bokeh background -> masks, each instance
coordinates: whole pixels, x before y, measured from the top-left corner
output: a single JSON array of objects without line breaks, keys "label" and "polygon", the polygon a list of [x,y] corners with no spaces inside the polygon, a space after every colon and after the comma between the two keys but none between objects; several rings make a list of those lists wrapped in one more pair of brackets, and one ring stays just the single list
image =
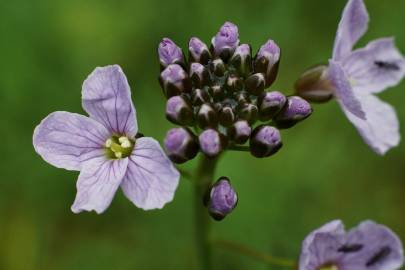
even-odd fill
[{"label": "bokeh background", "polygon": [[[136,208],[119,192],[108,210],[102,216],[91,213],[74,214],[69,210],[75,195],[75,184],[78,173],[55,168],[44,162],[32,149],[32,134],[35,126],[49,113],[58,110],[84,113],[81,107],[81,83],[96,66],[118,63],[123,67],[131,85],[141,131],[162,141],[166,131],[172,126],[164,117],[164,98],[157,82],[158,68],[156,49],[160,40],[167,35],[185,49],[191,36],[198,36],[208,42],[227,19],[239,25],[241,41],[250,43],[255,50],[269,38],[275,39],[284,51],[278,81],[271,87],[290,95],[294,81],[306,67],[325,61],[330,57],[336,29],[345,0],[299,0],[199,1],[121,0],[110,1],[0,0],[0,140],[0,270],[98,269],[193,269],[192,184],[182,178],[174,200],[162,210],[146,212]],[[294,259],[299,255],[301,241],[307,233],[332,219],[340,218],[350,227],[365,219],[372,219],[389,226],[405,241],[405,142],[382,157],[375,154],[365,145],[334,102],[316,107],[312,117],[290,130],[283,131],[284,148],[275,156],[267,159],[255,159],[246,153],[230,152],[221,159],[217,174],[230,176],[241,198],[237,210],[222,222],[213,224],[213,237],[240,242],[266,253]],[[365,0],[371,16],[370,30],[360,44],[377,37],[395,35],[399,47],[405,53],[405,33],[403,25],[405,0]],[[214,248],[216,269],[280,269],[222,249]],[[405,83],[382,94],[382,98],[396,107],[401,124],[405,127]],[[191,170],[196,166],[195,160],[184,167]]]}]

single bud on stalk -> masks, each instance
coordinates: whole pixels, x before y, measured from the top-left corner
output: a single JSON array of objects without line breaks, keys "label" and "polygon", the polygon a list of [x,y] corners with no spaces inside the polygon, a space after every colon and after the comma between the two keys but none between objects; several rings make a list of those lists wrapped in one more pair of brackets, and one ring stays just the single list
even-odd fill
[{"label": "single bud on stalk", "polygon": [[258,158],[262,158],[270,156],[274,154],[282,147],[282,143],[280,134],[279,130],[271,126],[262,125],[255,128],[251,136],[250,141],[250,151],[252,155]]},{"label": "single bud on stalk", "polygon": [[205,129],[199,136],[199,143],[201,152],[205,154],[207,157],[211,157],[212,158],[218,156],[224,149],[226,143],[222,135],[217,131],[213,129]]},{"label": "single bud on stalk", "polygon": [[240,120],[241,119],[248,121],[249,124],[253,124],[258,118],[258,109],[256,105],[249,103],[242,105],[239,110],[239,111],[238,115]]},{"label": "single bud on stalk", "polygon": [[206,90],[199,89],[194,89],[192,93],[192,104],[196,106],[199,106],[205,103],[211,102],[210,101],[210,97]]},{"label": "single bud on stalk", "polygon": [[226,88],[231,92],[239,91],[243,89],[243,80],[237,76],[233,75],[231,75],[227,78],[226,83]]},{"label": "single bud on stalk", "polygon": [[184,57],[182,51],[172,40],[168,38],[164,38],[160,43],[158,48],[158,52],[160,64],[162,69],[166,67],[171,64],[179,64],[183,66],[184,66]]},{"label": "single bud on stalk", "polygon": [[251,128],[247,121],[243,120],[238,120],[240,121],[235,122],[228,130],[227,134],[230,140],[237,144],[242,144],[246,143],[249,138],[251,134],[252,129]]},{"label": "single bud on stalk", "polygon": [[237,194],[231,185],[230,180],[226,177],[221,177],[210,189],[207,197],[208,197],[207,204],[209,213],[213,219],[219,221],[225,218],[229,214],[231,213],[236,206],[238,201],[238,197]]},{"label": "single bud on stalk", "polygon": [[266,92],[261,95],[258,99],[258,101],[259,117],[261,121],[267,121],[273,118],[284,106],[287,100],[287,98],[281,93],[277,91],[274,91],[270,92]]},{"label": "single bud on stalk", "polygon": [[191,89],[191,84],[189,78],[187,74],[181,66],[177,64],[172,64],[167,66],[165,70],[160,75],[159,81],[164,91],[166,97],[169,98],[173,96],[179,95],[184,92],[189,92]]},{"label": "single bud on stalk", "polygon": [[319,65],[309,69],[303,73],[295,83],[294,87],[297,95],[311,102],[321,103],[329,101],[333,98],[333,87],[330,82],[328,78],[328,66],[324,65]]},{"label": "single bud on stalk", "polygon": [[252,68],[251,47],[247,44],[242,44],[237,47],[233,55],[230,60],[230,64],[234,67],[241,76],[245,77],[251,72]]},{"label": "single bud on stalk", "polygon": [[226,22],[220,29],[216,36],[212,40],[212,46],[215,56],[220,56],[225,62],[229,59],[234,52],[239,43],[239,37],[238,30],[237,26],[230,22]]},{"label": "single bud on stalk", "polygon": [[259,50],[257,54],[254,62],[255,72],[259,72],[264,74],[266,82],[266,87],[269,87],[275,80],[277,76],[280,59],[281,51],[277,44],[272,40],[268,40]]},{"label": "single bud on stalk", "polygon": [[196,136],[187,128],[173,128],[168,131],[164,140],[165,148],[169,158],[175,163],[180,164],[192,159],[196,156],[199,150],[199,147]]},{"label": "single bud on stalk", "polygon": [[287,102],[283,108],[273,119],[276,124],[278,128],[289,128],[293,126],[297,123],[305,119],[311,115],[313,110],[308,102],[302,98],[297,96],[291,96],[287,98]]},{"label": "single bud on stalk", "polygon": [[218,123],[218,117],[217,113],[211,105],[207,104],[203,104],[200,108],[197,115],[197,122],[200,128],[204,129],[208,127],[212,127],[213,128],[217,127]]},{"label": "single bud on stalk", "polygon": [[189,44],[189,54],[190,62],[198,62],[204,65],[208,63],[209,59],[211,59],[211,54],[206,44],[199,39],[195,37],[194,37],[190,39]]},{"label": "single bud on stalk", "polygon": [[220,124],[226,127],[231,125],[234,123],[235,119],[236,118],[233,110],[231,106],[226,105],[219,110],[219,120]]},{"label": "single bud on stalk", "polygon": [[259,95],[264,91],[265,87],[265,83],[266,83],[264,75],[261,73],[256,73],[251,75],[246,79],[245,83],[246,89],[253,95]]},{"label": "single bud on stalk", "polygon": [[210,68],[211,70],[216,76],[221,77],[223,76],[226,70],[225,64],[224,63],[222,59],[219,58],[214,60],[210,63]]},{"label": "single bud on stalk", "polygon": [[192,81],[196,87],[201,88],[202,86],[207,84],[209,80],[209,73],[208,71],[202,64],[198,63],[192,63],[190,67],[190,71],[189,73]]},{"label": "single bud on stalk", "polygon": [[193,123],[193,111],[191,106],[189,103],[184,97],[180,96],[174,96],[170,98],[169,98],[166,104],[166,118],[170,121],[175,124],[187,126],[188,125],[192,125]]}]

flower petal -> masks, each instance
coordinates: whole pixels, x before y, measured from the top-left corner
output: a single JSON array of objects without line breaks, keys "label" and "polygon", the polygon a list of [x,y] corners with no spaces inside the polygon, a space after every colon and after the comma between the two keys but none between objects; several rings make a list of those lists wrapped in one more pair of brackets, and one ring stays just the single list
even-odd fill
[{"label": "flower petal", "polygon": [[90,118],[75,113],[63,112],[60,111],[52,113],[45,118],[35,129],[33,137],[33,145],[37,153],[46,161],[56,167],[71,170],[80,170],[82,162],[92,158],[104,155],[103,146],[109,134],[105,127]]},{"label": "flower petal", "polygon": [[377,93],[382,91],[389,87],[397,85],[405,75],[405,60],[395,45],[394,38],[382,38],[371,42],[364,48],[356,50],[343,60],[342,61],[342,65],[350,78],[356,91],[371,93]]},{"label": "flower petal", "polygon": [[364,34],[367,31],[369,19],[369,16],[364,3],[363,0],[349,0],[343,12],[341,20],[339,24],[335,40],[333,54],[333,60],[339,60],[349,54],[355,44]]},{"label": "flower petal", "polygon": [[362,247],[359,251],[346,253],[342,261],[342,269],[386,270],[394,270],[400,268],[404,262],[403,248],[400,240],[397,235],[385,226],[377,224],[371,221],[364,221],[357,227],[353,229],[348,233],[346,246],[352,246],[357,245]]},{"label": "flower petal", "polygon": [[125,195],[137,206],[145,210],[155,209],[159,209],[172,200],[179,181],[179,173],[165,154],[157,141],[151,138],[145,138],[136,139],[135,149],[129,159],[128,170],[121,185]]},{"label": "flower petal", "polygon": [[94,70],[83,83],[82,92],[82,106],[90,116],[92,118],[98,121],[110,130],[110,132],[120,135],[126,135],[134,138],[138,130],[136,116],[136,112],[132,102],[130,89],[125,75],[122,70],[117,64],[113,66],[99,67]]},{"label": "flower petal", "polygon": [[348,77],[340,64],[340,63],[330,60],[328,71],[328,75],[331,82],[335,89],[334,93],[337,98],[339,103],[341,103],[344,108],[354,115],[362,119],[366,117],[361,104],[359,100],[355,95],[353,90],[350,84]]},{"label": "flower petal", "polygon": [[83,164],[83,168],[79,176],[77,183],[77,195],[71,209],[74,213],[79,213],[83,211],[95,211],[99,214],[105,211],[110,204],[127,170],[128,162],[128,158],[116,160],[108,160],[104,157],[100,157],[88,161]]},{"label": "flower petal", "polygon": [[366,114],[366,120],[358,118],[357,116],[353,114],[342,104],[342,108],[348,118],[356,128],[366,143],[377,153],[383,156],[389,149],[398,145],[400,141],[399,124],[394,108],[388,104],[382,101],[377,97],[371,94],[365,94],[363,95],[357,95]]}]

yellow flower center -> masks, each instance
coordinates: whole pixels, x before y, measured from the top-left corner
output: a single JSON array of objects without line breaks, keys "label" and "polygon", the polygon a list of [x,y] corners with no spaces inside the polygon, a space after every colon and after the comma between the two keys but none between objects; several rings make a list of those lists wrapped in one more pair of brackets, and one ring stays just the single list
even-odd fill
[{"label": "yellow flower center", "polygon": [[106,140],[105,144],[106,154],[108,158],[115,159],[119,159],[127,157],[131,155],[133,148],[135,144],[135,141],[125,136],[115,136],[115,135],[110,138]]}]

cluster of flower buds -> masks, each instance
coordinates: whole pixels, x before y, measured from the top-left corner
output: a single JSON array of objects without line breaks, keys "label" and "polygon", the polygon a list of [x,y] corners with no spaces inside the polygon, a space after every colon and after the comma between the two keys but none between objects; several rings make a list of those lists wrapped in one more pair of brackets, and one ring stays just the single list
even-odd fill
[{"label": "cluster of flower buds", "polygon": [[302,98],[295,96],[287,97],[277,91],[269,92],[265,91],[275,80],[277,76],[281,53],[280,48],[273,40],[268,40],[258,51],[254,57],[249,44],[239,44],[239,36],[237,26],[227,21],[212,40],[210,48],[198,38],[192,37],[189,43],[188,61],[180,48],[172,40],[165,38],[159,45],[158,52],[160,60],[161,72],[159,80],[164,93],[167,99],[166,116],[168,120],[181,127],[170,130],[165,139],[166,150],[173,162],[182,163],[194,158],[199,151],[210,157],[215,157],[227,148],[245,144],[249,141],[250,153],[256,157],[267,157],[277,152],[282,145],[279,129],[290,128],[300,121],[308,117],[312,112],[311,106]]},{"label": "cluster of flower buds", "polygon": [[238,197],[236,192],[231,185],[230,180],[226,177],[220,177],[211,187],[208,191],[204,199],[204,203],[208,210],[208,211],[212,218],[218,221],[224,219],[227,215],[231,213],[236,206],[238,202]]}]

